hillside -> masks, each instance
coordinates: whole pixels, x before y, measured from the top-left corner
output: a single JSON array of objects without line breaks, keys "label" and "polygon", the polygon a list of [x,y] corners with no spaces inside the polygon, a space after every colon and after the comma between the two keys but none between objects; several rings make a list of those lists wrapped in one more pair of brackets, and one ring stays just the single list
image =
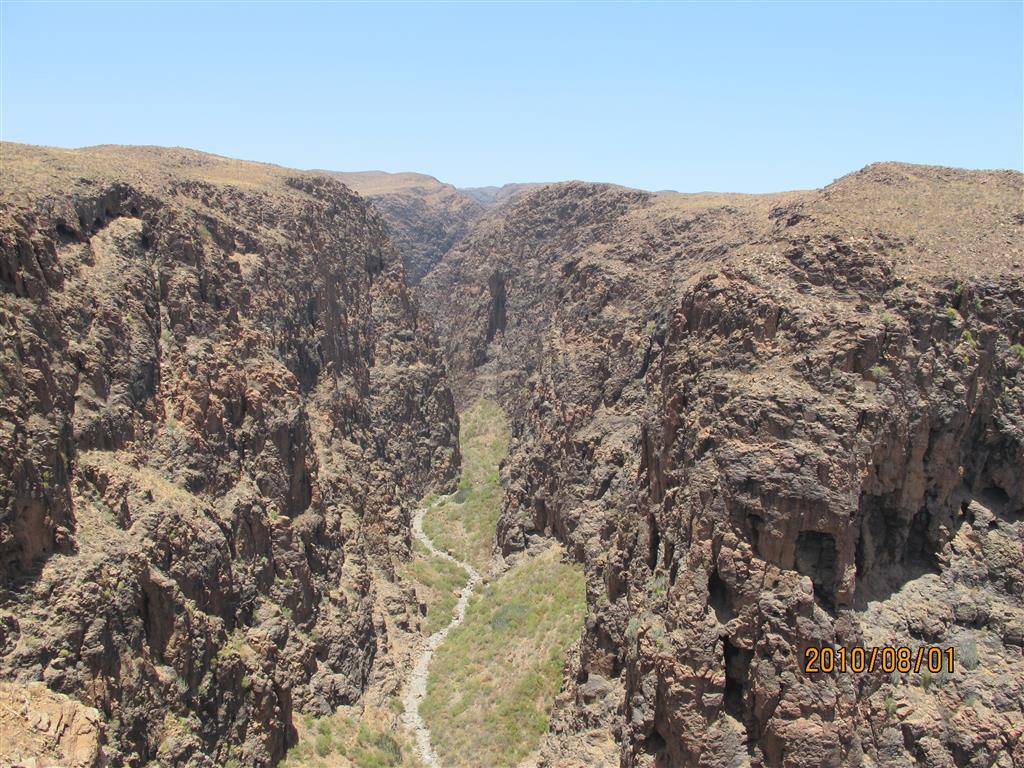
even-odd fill
[{"label": "hillside", "polygon": [[439,262],[445,253],[468,229],[470,223],[482,213],[484,208],[478,201],[452,186],[424,174],[369,172],[334,172],[330,174],[372,202],[387,224],[393,241],[404,261],[409,283],[414,286]]},{"label": "hillside", "polygon": [[461,187],[459,191],[470,197],[485,207],[495,207],[505,204],[516,197],[544,185],[537,183],[511,183],[500,186],[470,187]]},{"label": "hillside", "polygon": [[328,715],[336,706],[394,695],[400,682],[389,654],[418,633],[418,606],[395,572],[410,557],[409,505],[431,487],[447,487],[458,470],[457,421],[435,340],[406,288],[404,270],[377,214],[333,178],[181,150],[113,147],[56,150],[0,144],[0,323],[5,337],[0,365],[0,668],[9,700],[44,701],[34,681],[94,709],[74,715],[85,728],[75,743],[60,740],[60,729],[71,724],[72,703],[49,703],[70,713],[65,719],[36,719],[31,704],[20,721],[4,720],[5,738],[24,729],[26,750],[46,736],[49,754],[20,756],[60,761],[87,750],[87,765],[274,765],[294,740],[293,715]]},{"label": "hillside", "polygon": [[[609,736],[620,744],[622,766],[1010,765],[1024,759],[1022,508],[1024,504],[1024,183],[1020,174],[884,164],[867,167],[821,190],[760,196],[655,194],[603,185],[572,183],[541,187],[480,220],[423,281],[422,296],[444,343],[457,400],[497,396],[511,416],[513,434],[498,545],[508,555],[547,535],[559,538],[587,569],[588,626],[554,721],[543,765],[589,765],[596,759],[589,747]],[[962,665],[941,675],[803,672],[805,648],[832,645],[954,647]]]}]

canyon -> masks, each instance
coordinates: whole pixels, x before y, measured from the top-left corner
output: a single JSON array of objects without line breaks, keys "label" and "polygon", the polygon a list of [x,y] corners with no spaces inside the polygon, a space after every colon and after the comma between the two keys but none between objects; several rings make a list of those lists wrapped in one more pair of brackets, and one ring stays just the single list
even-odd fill
[{"label": "canyon", "polygon": [[[492,559],[521,569],[559,560],[583,573],[583,623],[565,654],[543,737],[528,764],[564,768],[591,766],[1024,766],[1024,174],[886,163],[869,166],[818,190],[759,195],[654,193],[597,183],[569,182],[461,190],[420,174],[301,172],[182,150],[120,147],[59,150],[4,144],[0,194],[0,463],[0,698],[11,765],[277,765],[298,740],[297,721],[365,711],[399,735],[407,719],[387,702],[430,692],[407,684],[435,617],[422,596],[452,596],[450,584],[430,591],[409,575],[417,544],[477,569]],[[508,418],[507,452],[495,471],[485,536],[470,547],[431,528],[431,499],[461,498],[460,421],[480,402],[494,402]],[[958,664],[936,675],[803,671],[808,647],[953,647]],[[442,607],[472,625],[474,606],[467,592]]]}]

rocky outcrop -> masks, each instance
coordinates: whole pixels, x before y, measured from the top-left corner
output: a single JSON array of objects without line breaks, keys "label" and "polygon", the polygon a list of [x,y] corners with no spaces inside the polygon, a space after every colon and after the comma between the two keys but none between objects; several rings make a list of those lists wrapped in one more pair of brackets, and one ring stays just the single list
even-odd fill
[{"label": "rocky outcrop", "polygon": [[[472,231],[455,245],[421,284],[424,307],[435,318],[449,364],[452,384],[458,398],[468,401],[481,391],[498,397],[517,413],[528,396],[529,381],[540,369],[545,333],[566,296],[570,276],[578,274],[584,292],[604,257],[596,253],[601,243],[614,241],[655,198],[648,193],[609,186],[577,183],[550,185],[488,213],[478,221]],[[655,273],[649,265],[638,264],[632,274],[617,277],[619,289]],[[580,256],[594,252],[594,262],[581,263]]]},{"label": "rocky outcrop", "polygon": [[68,152],[5,144],[0,207],[0,510],[0,669],[5,680],[75,698],[100,713],[105,756],[111,765],[273,765],[290,742],[293,710],[321,713],[358,700],[373,681],[388,676],[387,654],[403,632],[415,630],[416,601],[395,582],[394,560],[408,556],[410,505],[430,485],[445,486],[458,470],[457,421],[434,336],[406,289],[404,270],[377,216],[335,179],[179,150],[110,147]]},{"label": "rocky outcrop", "polygon": [[[561,538],[587,568],[588,623],[545,749],[545,764],[586,764],[579,751],[587,733],[612,732],[624,766],[1014,765],[1024,760],[1024,666],[1022,660],[1024,501],[1024,218],[1021,175],[886,164],[867,168],[817,192],[759,196],[649,194],[600,185],[570,184],[548,186],[481,220],[423,282],[423,294],[445,341],[458,398],[486,389],[503,399],[515,432],[505,473],[510,479],[497,544],[508,553],[547,533]],[[922,646],[954,647],[960,666],[939,676],[803,672],[804,650],[812,646]]]},{"label": "rocky outcrop", "polygon": [[98,768],[104,764],[105,757],[101,747],[102,727],[98,712],[82,705],[66,696],[52,692],[42,683],[38,682],[21,685],[0,682],[0,755],[6,766],[39,768]]},{"label": "rocky outcrop", "polygon": [[467,194],[430,176],[412,173],[390,173],[371,171],[335,173],[331,174],[372,202],[388,226],[392,239],[404,262],[409,284],[415,286],[440,261],[449,248],[467,232],[472,222],[484,212],[484,204]]}]

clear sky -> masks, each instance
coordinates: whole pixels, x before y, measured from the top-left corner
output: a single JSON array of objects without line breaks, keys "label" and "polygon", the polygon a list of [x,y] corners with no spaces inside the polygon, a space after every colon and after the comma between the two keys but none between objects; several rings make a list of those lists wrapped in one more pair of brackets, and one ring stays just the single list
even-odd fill
[{"label": "clear sky", "polygon": [[410,4],[22,3],[3,0],[0,39],[2,137],[6,140],[69,147],[108,143],[172,145],[303,168],[415,170],[464,186],[576,178],[613,182],[650,189],[765,191],[819,186],[873,161],[892,160],[971,167],[1023,169],[1024,163],[1024,3],[948,3]]}]

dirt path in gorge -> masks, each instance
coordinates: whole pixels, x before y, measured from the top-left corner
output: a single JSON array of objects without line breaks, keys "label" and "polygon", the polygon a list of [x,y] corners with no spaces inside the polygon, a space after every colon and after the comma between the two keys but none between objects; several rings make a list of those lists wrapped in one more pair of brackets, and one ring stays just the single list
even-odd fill
[{"label": "dirt path in gorge", "polygon": [[482,577],[480,573],[469,564],[455,558],[450,554],[438,548],[423,530],[423,520],[427,510],[421,507],[417,509],[413,519],[413,534],[434,556],[441,557],[461,567],[469,576],[461,591],[450,622],[446,626],[429,636],[412,669],[404,698],[405,722],[415,735],[417,750],[425,764],[431,768],[440,768],[441,764],[431,745],[430,731],[419,712],[419,706],[426,695],[429,664],[436,649],[449,633],[464,620],[469,600]]}]

